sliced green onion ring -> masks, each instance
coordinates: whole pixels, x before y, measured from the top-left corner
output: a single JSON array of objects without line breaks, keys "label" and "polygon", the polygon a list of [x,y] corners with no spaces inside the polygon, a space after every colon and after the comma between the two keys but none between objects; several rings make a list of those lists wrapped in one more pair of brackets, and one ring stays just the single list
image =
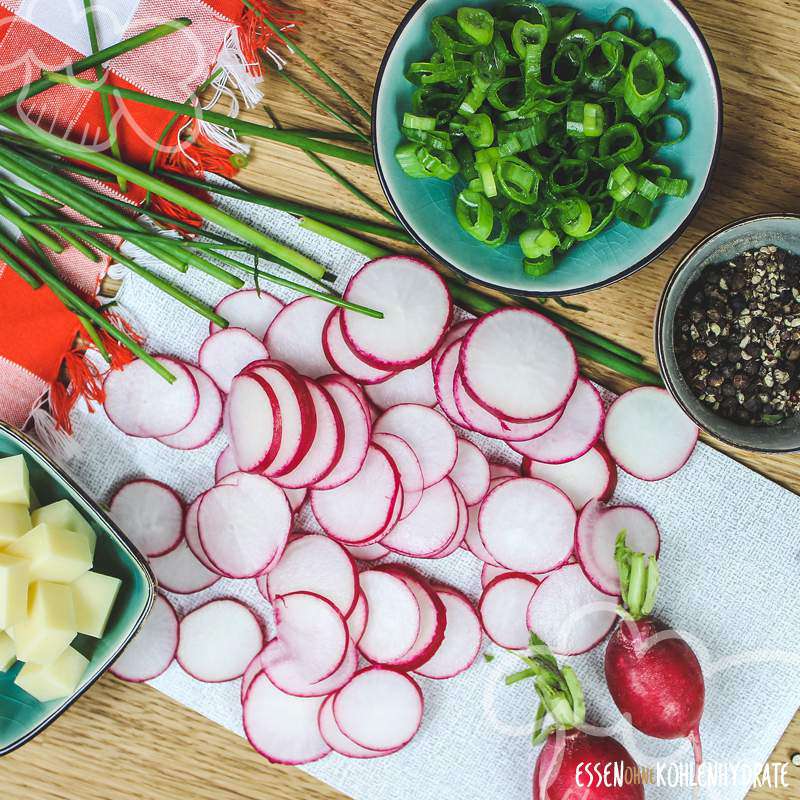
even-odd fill
[{"label": "sliced green onion ring", "polygon": [[478,192],[467,189],[459,194],[456,203],[456,216],[461,227],[470,235],[479,241],[484,242],[491,235],[494,223],[494,210],[486,197]]}]

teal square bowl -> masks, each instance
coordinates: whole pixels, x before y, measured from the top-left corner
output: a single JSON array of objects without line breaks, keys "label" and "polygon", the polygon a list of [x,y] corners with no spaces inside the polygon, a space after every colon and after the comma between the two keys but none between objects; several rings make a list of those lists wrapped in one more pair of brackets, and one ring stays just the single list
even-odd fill
[{"label": "teal square bowl", "polygon": [[400,122],[404,112],[410,110],[413,87],[404,76],[407,65],[415,61],[426,60],[434,48],[429,39],[430,22],[437,16],[453,14],[461,5],[493,9],[504,3],[481,0],[421,0],[414,5],[399,26],[388,47],[379,72],[373,103],[374,151],[378,173],[391,206],[415,240],[434,257],[474,281],[515,295],[544,296],[575,294],[601,288],[634,273],[662,254],[684,231],[707,192],[719,152],[722,133],[722,96],[717,68],[706,40],[686,10],[676,0],[628,0],[624,2],[585,0],[545,3],[578,9],[584,21],[603,22],[622,7],[632,8],[641,27],[654,27],[658,36],[673,41],[681,51],[677,67],[690,83],[681,101],[671,101],[670,108],[684,114],[690,122],[689,136],[678,145],[659,151],[658,159],[670,165],[677,175],[690,179],[690,191],[684,199],[661,198],[653,225],[644,231],[618,222],[604,232],[561,256],[554,271],[538,279],[523,273],[521,249],[515,240],[495,250],[481,244],[460,228],[455,218],[454,203],[463,182],[408,178],[397,163],[393,153],[401,141]]},{"label": "teal square bowl", "polygon": [[103,674],[138,630],[153,604],[155,597],[155,582],[147,564],[107,515],[31,440],[11,427],[0,422],[0,457],[24,454],[29,471],[32,490],[41,506],[63,499],[69,500],[98,534],[93,570],[122,579],[122,584],[104,635],[100,640],[79,634],[72,646],[90,661],[85,675],[73,695],[65,699],[42,703],[37,701],[13,683],[22,666],[19,662],[6,673],[0,673],[0,757],[28,742],[58,717]]}]

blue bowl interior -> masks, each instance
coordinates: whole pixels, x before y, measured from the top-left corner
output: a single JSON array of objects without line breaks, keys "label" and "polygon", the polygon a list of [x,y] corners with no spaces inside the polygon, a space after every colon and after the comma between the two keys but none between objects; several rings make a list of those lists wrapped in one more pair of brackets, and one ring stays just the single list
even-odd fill
[{"label": "blue bowl interior", "polygon": [[102,674],[141,625],[154,600],[154,584],[148,568],[107,517],[97,509],[69,479],[62,475],[57,467],[25,438],[0,423],[0,457],[24,453],[29,470],[32,488],[42,506],[62,499],[70,500],[97,532],[97,543],[93,570],[120,578],[122,584],[104,635],[100,640],[80,634],[71,645],[89,659],[90,663],[80,685],[72,697],[41,704],[13,683],[23,664],[18,663],[6,673],[0,673],[0,755],[18,747],[55,719]]},{"label": "blue bowl interior", "polygon": [[409,14],[387,51],[375,96],[376,162],[389,200],[410,231],[433,255],[476,280],[514,292],[543,295],[576,293],[604,285],[631,273],[661,253],[684,228],[707,188],[716,158],[721,130],[721,100],[716,69],[704,41],[685,13],[671,0],[628,0],[614,3],[603,0],[576,0],[549,4],[578,8],[584,20],[603,22],[624,5],[633,9],[640,27],[653,27],[660,37],[672,40],[681,49],[677,67],[691,85],[682,99],[669,106],[690,118],[690,135],[680,144],[660,151],[658,158],[673,167],[675,175],[690,179],[690,191],[685,199],[661,198],[655,223],[645,231],[618,222],[591,241],[575,247],[560,257],[557,268],[545,277],[533,278],[523,273],[521,248],[515,240],[496,250],[484,246],[462,231],[455,219],[454,202],[464,183],[458,178],[450,182],[406,177],[393,155],[402,138],[398,123],[405,111],[410,110],[413,87],[403,76],[408,63],[427,59],[434,49],[429,40],[430,22],[438,15],[451,14],[462,5],[492,8],[503,4],[481,0],[425,0]]}]

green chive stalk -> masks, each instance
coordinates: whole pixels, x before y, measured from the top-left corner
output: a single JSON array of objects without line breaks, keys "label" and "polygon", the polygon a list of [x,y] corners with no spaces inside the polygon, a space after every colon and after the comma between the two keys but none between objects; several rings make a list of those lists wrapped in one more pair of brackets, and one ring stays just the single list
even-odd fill
[{"label": "green chive stalk", "polygon": [[351,234],[318,221],[309,217],[303,217],[300,221],[300,227],[329,239],[362,254],[371,259],[378,258],[392,254],[389,250],[365,241]]},{"label": "green chive stalk", "polygon": [[19,229],[22,234],[27,238],[38,242],[57,254],[63,252],[64,248],[57,240],[45,232],[28,222],[24,215],[18,213],[4,200],[0,202],[0,217],[4,218]]},{"label": "green chive stalk", "polygon": [[199,108],[189,103],[180,103],[133,90],[110,86],[61,74],[48,72],[44,74],[53,82],[93,91],[99,94],[129,100],[165,110],[179,113],[195,119],[199,119],[228,128],[242,135],[246,135],[288,145],[340,159],[366,165],[374,165],[374,160],[372,154],[309,138],[295,134],[277,130],[268,126],[239,119],[220,113]]}]

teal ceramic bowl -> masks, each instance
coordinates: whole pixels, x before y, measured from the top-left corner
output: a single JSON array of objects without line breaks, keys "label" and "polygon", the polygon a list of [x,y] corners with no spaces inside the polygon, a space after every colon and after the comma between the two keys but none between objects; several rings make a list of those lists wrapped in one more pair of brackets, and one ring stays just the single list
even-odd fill
[{"label": "teal ceramic bowl", "polygon": [[90,661],[86,674],[74,694],[62,700],[40,703],[14,684],[14,679],[22,666],[19,662],[6,673],[0,673],[0,757],[28,742],[57,718],[101,676],[139,629],[155,600],[155,581],[145,561],[105,513],[32,441],[14,429],[0,422],[0,457],[23,454],[27,462],[32,488],[40,504],[44,505],[63,499],[68,499],[93,527],[97,535],[94,570],[122,579],[122,585],[104,635],[101,639],[79,635],[72,645]]},{"label": "teal ceramic bowl", "polygon": [[589,242],[574,247],[561,257],[556,269],[545,277],[533,278],[523,272],[520,246],[513,241],[495,250],[482,245],[461,229],[455,219],[454,202],[463,185],[457,180],[411,179],[402,172],[393,155],[402,138],[398,123],[411,105],[412,86],[403,76],[408,63],[427,59],[433,49],[428,37],[432,18],[453,13],[461,6],[497,7],[504,3],[493,0],[419,0],[402,21],[388,47],[378,75],[373,103],[373,122],[376,166],[388,201],[413,238],[435,258],[475,281],[516,295],[547,296],[581,293],[606,286],[638,271],[669,248],[688,225],[708,189],[718,155],[722,133],[722,97],[718,73],[710,49],[696,24],[676,0],[567,0],[547,4],[578,8],[584,20],[603,22],[622,6],[632,8],[641,27],[653,27],[660,37],[672,40],[680,49],[679,70],[691,83],[683,98],[670,106],[690,119],[690,135],[680,144],[660,151],[658,158],[673,167],[676,174],[690,179],[690,192],[684,199],[661,199],[655,223],[645,231],[618,222]]}]

